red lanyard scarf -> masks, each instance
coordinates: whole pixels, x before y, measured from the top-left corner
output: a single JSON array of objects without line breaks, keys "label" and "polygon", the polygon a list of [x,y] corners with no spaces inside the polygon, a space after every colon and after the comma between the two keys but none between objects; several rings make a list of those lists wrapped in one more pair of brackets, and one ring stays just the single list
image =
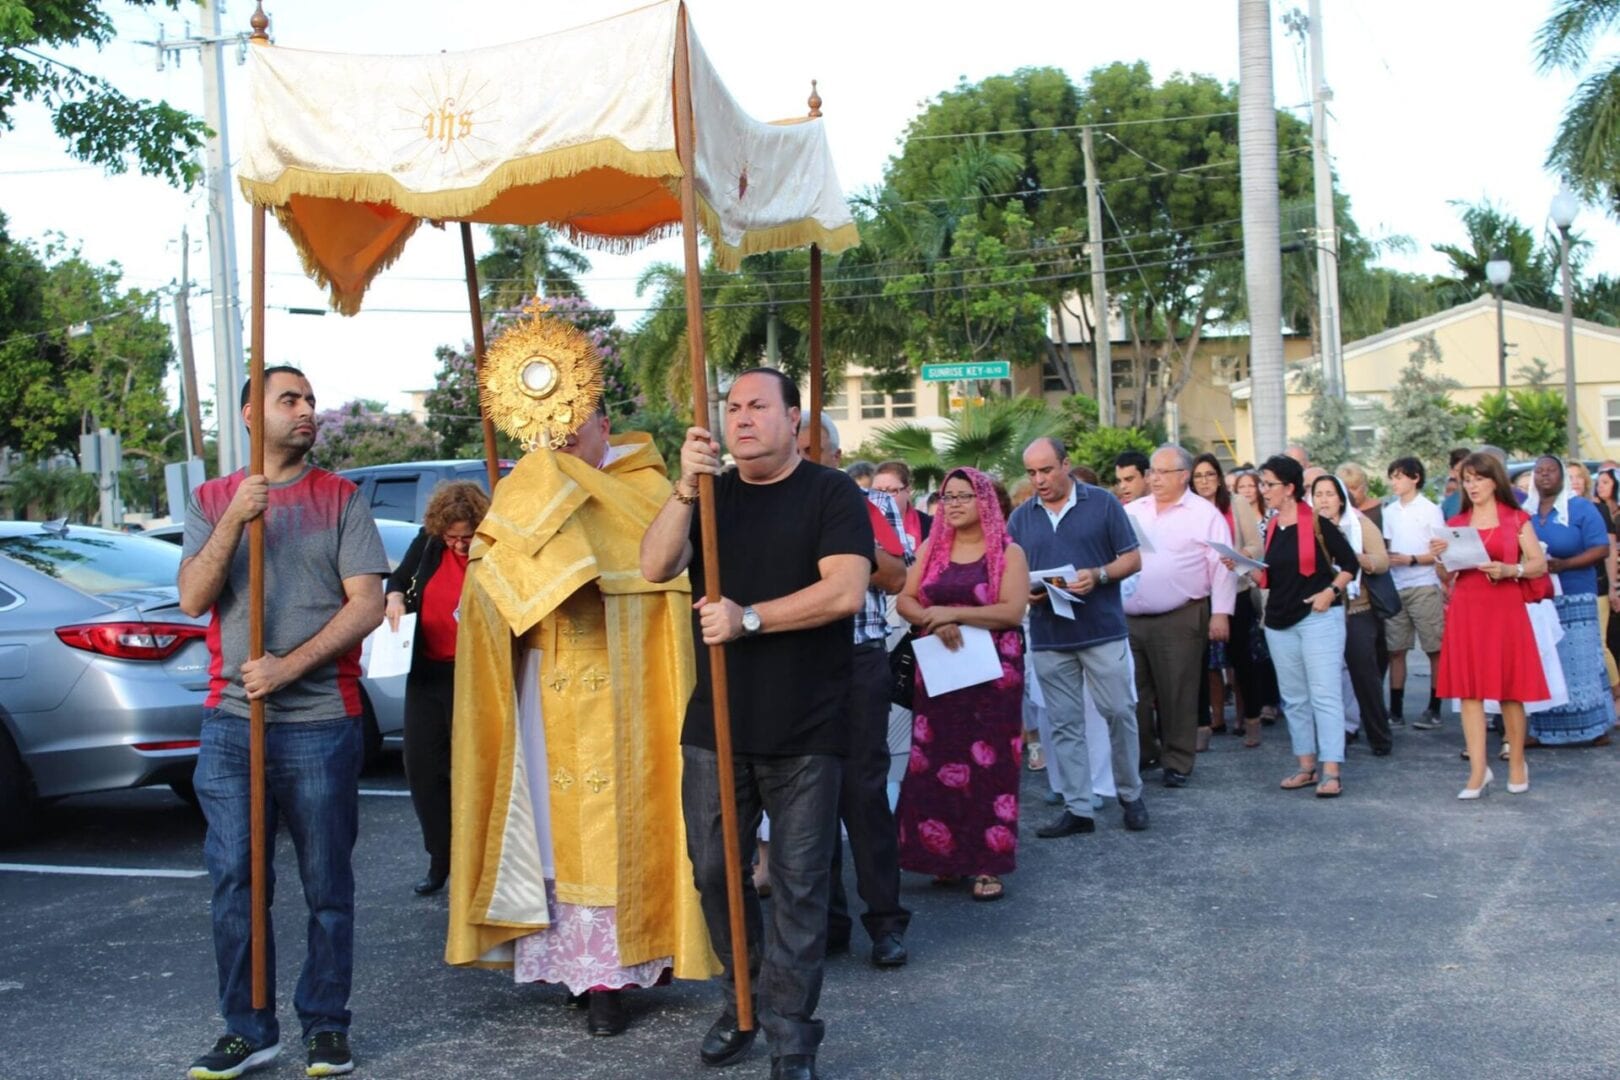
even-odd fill
[{"label": "red lanyard scarf", "polygon": [[[1296,529],[1297,536],[1299,573],[1303,578],[1313,577],[1317,570],[1314,515],[1308,503],[1298,502]],[[1272,518],[1267,525],[1265,549],[1269,554],[1272,539],[1280,523],[1280,515]],[[1266,574],[1261,572],[1259,583],[1262,588],[1267,588]]]}]

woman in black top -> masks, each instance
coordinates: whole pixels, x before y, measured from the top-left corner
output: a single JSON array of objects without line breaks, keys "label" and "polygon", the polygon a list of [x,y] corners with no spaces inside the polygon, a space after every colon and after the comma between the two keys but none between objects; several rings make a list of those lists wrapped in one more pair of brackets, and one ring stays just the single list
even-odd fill
[{"label": "woman in black top", "polygon": [[424,515],[424,526],[387,582],[385,618],[396,633],[405,614],[417,614],[410,673],[406,683],[404,729],[404,761],[407,780],[430,860],[428,874],[413,886],[417,895],[430,895],[443,887],[449,872],[451,795],[451,724],[454,702],[454,669],[460,601],[471,542],[490,502],[478,482],[460,481],[440,484],[432,494]]},{"label": "woman in black top", "polygon": [[1330,798],[1341,794],[1345,739],[1341,673],[1346,637],[1345,590],[1359,566],[1357,556],[1335,523],[1312,512],[1300,465],[1286,456],[1268,458],[1260,470],[1260,490],[1268,509],[1276,511],[1266,526],[1263,557],[1269,591],[1264,619],[1265,634],[1277,675],[1298,770],[1282,781],[1282,788],[1294,790],[1315,784],[1317,797]]}]

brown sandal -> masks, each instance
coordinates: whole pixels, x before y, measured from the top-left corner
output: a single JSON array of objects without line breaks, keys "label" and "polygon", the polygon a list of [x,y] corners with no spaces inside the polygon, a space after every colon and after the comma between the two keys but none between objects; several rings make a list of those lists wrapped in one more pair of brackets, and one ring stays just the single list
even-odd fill
[{"label": "brown sandal", "polygon": [[1261,721],[1257,718],[1244,720],[1243,731],[1243,747],[1248,748],[1258,748],[1261,744]]},{"label": "brown sandal", "polygon": [[1285,790],[1298,790],[1315,785],[1318,780],[1318,773],[1316,769],[1306,770],[1302,769],[1284,779],[1279,786]]}]

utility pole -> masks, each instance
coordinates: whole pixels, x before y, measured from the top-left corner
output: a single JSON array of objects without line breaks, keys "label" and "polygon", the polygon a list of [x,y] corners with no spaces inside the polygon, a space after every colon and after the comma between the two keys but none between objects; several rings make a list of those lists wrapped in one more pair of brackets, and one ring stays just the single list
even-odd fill
[{"label": "utility pole", "polygon": [[183,227],[180,240],[181,270],[178,286],[173,301],[182,371],[184,402],[187,426],[187,458],[202,455],[204,445],[189,309],[189,231]]},{"label": "utility pole", "polygon": [[1283,451],[1287,440],[1287,427],[1281,305],[1280,216],[1277,173],[1277,126],[1273,83],[1270,0],[1239,0],[1240,66],[1239,129],[1245,276],[1250,328],[1251,417],[1256,461]]},{"label": "utility pole", "polygon": [[[1099,187],[1094,155],[1092,127],[1087,125],[1081,129],[1087,199],[1089,252],[1091,269],[1093,318],[1092,339],[1100,427],[1112,427],[1116,424],[1112,380],[1111,335],[1105,272]],[[1063,318],[1060,307],[1058,318]]]},{"label": "utility pole", "polygon": [[1326,108],[1333,95],[1326,83],[1324,69],[1321,0],[1309,0],[1308,31],[1310,72],[1312,87],[1312,145],[1316,227],[1314,239],[1317,265],[1318,302],[1323,372],[1328,393],[1342,399],[1348,394],[1343,365],[1338,278],[1338,236],[1333,191],[1331,160],[1327,149]]},{"label": "utility pole", "polygon": [[239,64],[245,61],[247,35],[222,33],[222,0],[203,0],[204,26],[202,35],[192,35],[188,24],[185,38],[140,42],[156,48],[158,70],[163,70],[167,59],[177,59],[183,51],[197,50],[202,63],[205,120],[214,134],[207,142],[208,235],[211,280],[219,475],[227,475],[246,464],[248,440],[236,406],[245,379],[235,237],[228,126],[224,81],[226,47],[235,48]]}]

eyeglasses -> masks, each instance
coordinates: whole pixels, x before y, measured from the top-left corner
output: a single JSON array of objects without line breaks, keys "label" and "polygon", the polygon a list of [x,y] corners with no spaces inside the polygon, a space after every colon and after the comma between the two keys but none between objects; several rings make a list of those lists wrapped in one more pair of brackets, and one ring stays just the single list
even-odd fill
[{"label": "eyeglasses", "polygon": [[889,487],[880,487],[873,485],[872,490],[881,493],[887,494],[892,496],[908,490],[907,486]]},{"label": "eyeglasses", "polygon": [[442,537],[442,541],[447,545],[469,545],[474,538],[474,533],[469,533],[464,535],[446,534]]},{"label": "eyeglasses", "polygon": [[976,499],[976,495],[972,493],[946,493],[939,496],[940,503],[957,504],[963,504],[972,502]]},{"label": "eyeglasses", "polygon": [[1281,482],[1266,481],[1262,479],[1257,481],[1258,486],[1261,491],[1270,490],[1274,488],[1282,486]]}]

